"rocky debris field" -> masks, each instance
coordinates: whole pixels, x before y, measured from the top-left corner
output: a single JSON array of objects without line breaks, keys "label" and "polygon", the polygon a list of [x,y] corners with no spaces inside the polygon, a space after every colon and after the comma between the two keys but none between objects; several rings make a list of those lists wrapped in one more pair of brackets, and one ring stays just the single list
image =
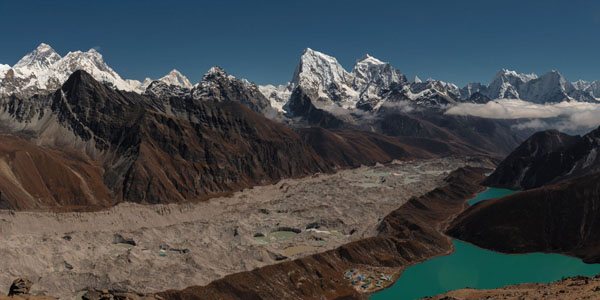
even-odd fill
[{"label": "rocky debris field", "polygon": [[482,165],[481,161],[462,158],[447,158],[418,161],[400,162],[341,171],[335,174],[321,174],[306,178],[283,180],[276,184],[248,189],[228,197],[216,198],[206,202],[193,204],[150,205],[122,204],[105,211],[80,213],[19,212],[0,211],[0,290],[7,290],[16,277],[27,277],[34,283],[31,293],[70,298],[83,295],[87,289],[133,290],[143,293],[172,289],[180,289],[193,285],[203,285],[227,275],[335,248],[343,244],[377,234],[377,227],[383,217],[406,202],[411,197],[420,195],[438,186],[450,171],[465,165]]},{"label": "rocky debris field", "polygon": [[[433,257],[450,253],[453,249],[451,239],[443,234],[450,221],[466,207],[466,201],[485,188],[479,185],[490,168],[461,167],[451,172],[439,186],[418,197],[413,197],[402,205],[385,216],[378,226],[376,235],[347,243],[334,249],[298,258],[223,277],[204,286],[191,286],[182,290],[169,290],[156,294],[166,300],[195,299],[296,299],[300,300],[315,299],[365,299],[368,295],[363,292],[373,291],[373,283],[375,276],[392,275],[391,281],[396,279],[402,270],[411,265]],[[362,274],[364,278],[349,278],[351,269],[357,272],[356,277]],[[357,283],[358,287],[352,284],[352,279],[357,279]]]}]

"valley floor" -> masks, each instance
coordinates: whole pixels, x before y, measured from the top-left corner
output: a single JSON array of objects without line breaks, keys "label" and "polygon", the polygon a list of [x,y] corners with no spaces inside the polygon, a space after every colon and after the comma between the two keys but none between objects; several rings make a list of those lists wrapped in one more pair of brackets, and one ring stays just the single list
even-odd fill
[{"label": "valley floor", "polygon": [[194,285],[203,285],[227,275],[335,248],[343,244],[376,235],[376,227],[383,217],[406,202],[409,198],[423,194],[438,186],[449,172],[461,166],[482,164],[463,158],[446,158],[404,162],[341,171],[335,174],[319,174],[308,178],[283,180],[276,184],[248,189],[228,197],[215,198],[203,203],[171,205],[146,205],[122,204],[105,211],[82,213],[57,213],[0,211],[0,291],[6,291],[16,277],[26,277],[33,281],[33,294],[41,293],[66,298],[73,298],[87,288],[134,290],[140,292],[154,292],[170,289],[180,289]]}]

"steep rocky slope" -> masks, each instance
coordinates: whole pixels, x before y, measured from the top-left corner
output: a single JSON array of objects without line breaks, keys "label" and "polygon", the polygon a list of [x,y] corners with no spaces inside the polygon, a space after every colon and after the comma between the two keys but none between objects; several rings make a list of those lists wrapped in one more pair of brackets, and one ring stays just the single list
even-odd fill
[{"label": "steep rocky slope", "polygon": [[228,74],[222,69],[218,67],[213,67],[204,75],[202,81],[191,90],[191,96],[195,99],[219,101],[232,101],[241,103],[255,111],[266,115],[273,114],[270,103],[259,90],[257,86],[245,80],[238,79]]},{"label": "steep rocky slope", "polygon": [[600,173],[593,173],[558,183],[522,192],[506,197],[482,202],[469,208],[454,221],[448,232],[452,236],[488,249],[511,253],[536,252],[547,252],[562,253],[582,258],[585,262],[596,263],[600,262],[600,197]]},{"label": "steep rocky slope", "polygon": [[[59,127],[73,142],[65,148],[75,150],[82,148],[82,152],[102,166],[102,179],[116,201],[128,201],[150,203],[166,203],[196,199],[274,180],[285,177],[294,177],[328,170],[311,148],[302,142],[299,136],[290,129],[256,114],[238,102],[226,100],[219,102],[212,99],[199,100],[171,98],[167,101],[158,101],[135,94],[111,89],[97,82],[87,73],[78,70],[52,97],[50,107],[46,107],[44,113],[55,120],[33,134],[33,139],[50,147],[56,147],[63,144],[64,137],[46,131],[47,127]],[[23,122],[32,123],[32,118]],[[51,174],[41,174],[45,178]]]},{"label": "steep rocky slope", "polygon": [[334,129],[369,131],[393,137],[419,139],[423,138],[440,141],[445,144],[450,144],[463,149],[469,149],[466,153],[485,153],[499,157],[503,157],[516,147],[530,132],[513,128],[514,123],[509,120],[498,120],[475,117],[447,115],[437,109],[424,109],[413,111],[405,111],[400,107],[381,107],[376,114],[351,112],[340,110],[327,110],[316,107],[312,98],[299,86],[292,93],[289,101],[286,106],[290,123],[295,127],[306,127],[313,126]]},{"label": "steep rocky slope", "polygon": [[395,137],[382,135],[371,132],[366,132],[344,129],[336,130],[314,127],[298,129],[298,132],[305,142],[310,145],[320,157],[324,158],[325,162],[335,167],[369,165],[379,162],[387,162],[399,157],[408,157],[420,159],[452,155],[458,153],[474,155],[484,155],[486,154],[459,143],[429,138],[405,137]]},{"label": "steep rocky slope", "polygon": [[294,89],[286,106],[292,117],[296,126],[316,126],[326,128],[338,128],[347,127],[347,123],[352,122],[350,116],[336,115],[329,111],[319,108],[313,104],[313,100],[308,94],[304,92],[304,88],[298,88]]},{"label": "steep rocky slope", "polygon": [[490,186],[518,189],[526,189],[538,187],[548,183],[556,182],[565,179],[600,171],[600,158],[597,153],[600,149],[600,128],[599,128],[583,136],[572,136],[553,130],[536,133],[524,142],[508,156],[483,183]]},{"label": "steep rocky slope", "polygon": [[95,162],[76,152],[61,151],[39,147],[24,139],[7,135],[0,135],[0,209],[17,209],[21,210],[41,208],[50,209],[57,206],[68,208],[74,208],[83,204],[90,209],[109,206],[115,203],[108,188],[104,185],[102,175],[102,167]]},{"label": "steep rocky slope", "polygon": [[391,109],[381,114],[375,121],[373,126],[377,131],[389,136],[427,138],[440,140],[448,143],[461,144],[463,147],[501,157],[509,153],[525,138],[527,133],[523,131],[514,130],[510,121],[487,119],[483,118],[446,115],[436,111],[422,111],[407,113]]}]

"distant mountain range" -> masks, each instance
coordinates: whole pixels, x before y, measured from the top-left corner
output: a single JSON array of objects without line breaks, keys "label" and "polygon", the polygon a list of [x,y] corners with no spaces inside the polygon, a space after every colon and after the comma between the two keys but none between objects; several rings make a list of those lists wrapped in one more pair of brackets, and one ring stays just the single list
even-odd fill
[{"label": "distant mountain range", "polygon": [[454,84],[432,79],[423,82],[417,77],[412,81],[408,81],[402,73],[389,64],[368,55],[357,61],[352,71],[348,72],[333,57],[307,48],[301,57],[292,80],[289,84],[277,86],[267,85],[259,88],[274,103],[274,107],[284,107],[290,97],[292,89],[301,87],[314,98],[318,99],[314,104],[320,108],[340,107],[350,109],[376,110],[385,105],[401,101],[422,105],[450,105],[462,102],[482,103],[495,99],[519,99],[537,103],[553,103],[565,101],[577,101],[596,102],[600,96],[600,81],[588,82],[583,81],[569,82],[557,71],[552,71],[540,76],[533,74],[524,74],[508,70],[500,70],[488,85],[480,83],[470,83],[460,89]]},{"label": "distant mountain range", "polygon": [[[59,207],[66,209],[85,209],[110,206],[121,201],[152,203],[166,203],[200,199],[279,179],[392,160],[455,155],[483,155],[498,158],[510,152],[530,134],[532,130],[515,128],[519,120],[503,120],[446,114],[448,106],[468,102],[482,103],[498,97],[518,97],[542,103],[554,101],[597,101],[593,96],[594,83],[569,83],[556,71],[540,77],[502,70],[489,85],[471,84],[461,89],[453,84],[437,80],[409,80],[398,69],[369,55],[363,56],[349,73],[332,57],[308,48],[302,55],[289,84],[259,86],[247,80],[234,77],[218,67],[210,68],[198,83],[193,83],[175,69],[160,79],[139,81],[124,79],[105,63],[101,55],[95,50],[71,52],[62,57],[46,44],[42,44],[11,67],[3,65],[0,70],[0,142],[0,162],[12,167],[0,169],[0,179],[4,177],[0,207],[20,209]],[[30,155],[1,155],[22,150]],[[64,176],[65,181],[57,185],[57,174]]]},{"label": "distant mountain range", "polygon": [[[330,129],[321,127],[301,128],[268,119],[263,114],[272,107],[255,85],[228,75],[220,68],[213,68],[190,90],[180,86],[181,95],[167,94],[158,96],[147,89],[144,95],[113,89],[114,85],[100,83],[89,73],[79,70],[70,75],[65,83],[52,93],[25,98],[14,95],[0,97],[0,188],[0,209],[39,209],[84,210],[106,208],[123,201],[146,203],[168,203],[198,200],[247,187],[276,181],[282,178],[305,176],[318,172],[331,172],[337,169],[402,159],[425,158],[461,154],[482,154],[480,150],[453,136],[441,140],[434,137],[391,136],[349,128]],[[157,88],[168,84],[160,80],[149,85]]]},{"label": "distant mountain range", "polygon": [[[286,111],[286,107],[295,88],[299,87],[314,100],[315,107],[326,110],[336,110],[340,108],[351,110],[358,109],[368,111],[377,110],[384,106],[404,101],[417,105],[436,106],[450,105],[461,102],[469,102],[482,103],[490,100],[507,98],[524,100],[536,103],[552,103],[564,101],[577,101],[596,102],[600,97],[600,81],[587,82],[583,81],[569,82],[557,71],[551,71],[541,76],[520,73],[508,70],[502,70],[497,73],[489,84],[471,83],[462,88],[447,82],[430,79],[422,81],[416,77],[411,82],[395,67],[367,54],[357,62],[351,71],[346,71],[334,57],[307,48],[302,55],[290,82],[284,85],[265,85],[256,87],[270,102],[271,107],[281,112]],[[70,52],[62,58],[50,45],[43,43],[12,66],[0,64],[0,96],[13,94],[27,96],[55,91],[75,70],[83,70],[90,74],[97,80],[120,90],[142,93],[179,94],[189,92],[200,83],[193,85],[186,77],[175,69],[163,77],[155,80],[147,78],[143,81],[124,79],[105,63],[101,54],[94,50]]]},{"label": "distant mountain range", "polygon": [[[61,86],[75,70],[83,70],[90,74],[97,80],[120,90],[141,93],[154,81],[148,78],[142,81],[124,79],[105,63],[101,54],[94,49],[90,49],[86,52],[78,51],[70,52],[62,58],[50,45],[42,43],[34,50],[18,61],[14,66],[0,65],[0,94],[32,95],[38,93],[44,93],[55,90]],[[158,80],[166,84],[189,88],[193,87],[188,79],[176,70],[173,70]]]}]

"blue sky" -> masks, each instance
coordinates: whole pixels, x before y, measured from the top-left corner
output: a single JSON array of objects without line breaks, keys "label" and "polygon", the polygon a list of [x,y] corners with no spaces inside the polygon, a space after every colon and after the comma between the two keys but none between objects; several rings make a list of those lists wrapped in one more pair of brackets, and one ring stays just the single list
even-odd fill
[{"label": "blue sky", "polygon": [[506,0],[484,1],[382,1],[378,0],[362,1],[341,0],[273,1],[226,0],[212,1],[127,1],[119,0],[85,1],[0,0],[0,63],[12,64],[42,41],[49,43],[62,55],[71,50],[86,50],[95,46],[104,56],[106,61],[125,78],[142,79],[147,76],[156,78],[176,67],[195,82],[213,65],[221,66],[234,75],[259,83],[282,83],[289,80],[304,48],[309,47],[335,56],[348,69],[366,52],[390,63],[411,77],[417,75],[424,79],[430,77],[462,84],[471,81],[488,82],[498,69],[506,68],[539,73],[558,68],[568,79],[600,79],[600,1],[523,1]]}]

